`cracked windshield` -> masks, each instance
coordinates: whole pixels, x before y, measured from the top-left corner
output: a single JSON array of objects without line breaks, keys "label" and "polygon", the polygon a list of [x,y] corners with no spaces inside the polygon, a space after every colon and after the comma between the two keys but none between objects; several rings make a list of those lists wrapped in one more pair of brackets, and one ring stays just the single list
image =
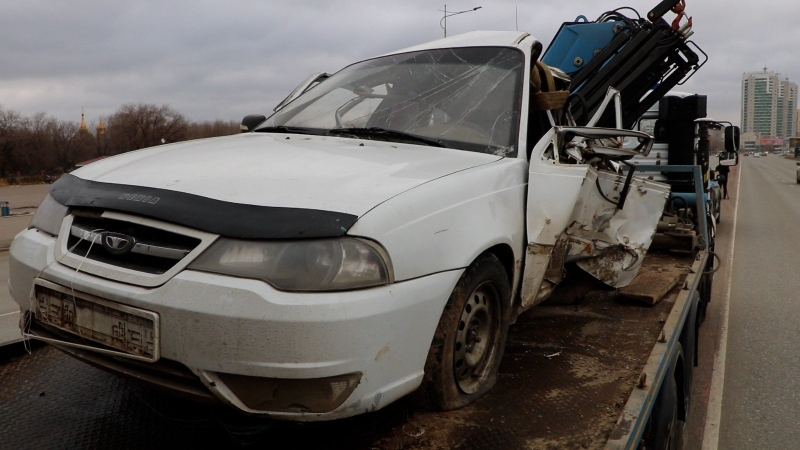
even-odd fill
[{"label": "cracked windshield", "polygon": [[518,50],[493,47],[477,47],[434,50],[408,53],[378,58],[347,67],[294,101],[287,107],[272,116],[260,129],[265,132],[278,127],[288,127],[294,132],[307,132],[416,143],[508,156],[515,156],[522,82],[523,56]]}]

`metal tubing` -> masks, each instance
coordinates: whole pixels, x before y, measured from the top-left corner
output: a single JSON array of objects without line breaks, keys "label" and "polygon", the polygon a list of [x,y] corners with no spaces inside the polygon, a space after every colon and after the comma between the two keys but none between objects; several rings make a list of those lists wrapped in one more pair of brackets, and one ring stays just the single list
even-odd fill
[{"label": "metal tubing", "polygon": [[647,15],[648,20],[653,22],[664,16],[665,14],[678,4],[680,3],[680,0],[664,0],[651,10]]},{"label": "metal tubing", "polygon": [[636,170],[644,172],[662,172],[689,173],[693,174],[695,189],[695,194],[697,199],[696,204],[698,221],[700,228],[700,233],[703,238],[704,249],[708,249],[709,245],[709,232],[707,218],[706,202],[701,200],[705,198],[703,180],[700,167],[695,165],[668,165],[664,166],[658,165],[636,165]]}]

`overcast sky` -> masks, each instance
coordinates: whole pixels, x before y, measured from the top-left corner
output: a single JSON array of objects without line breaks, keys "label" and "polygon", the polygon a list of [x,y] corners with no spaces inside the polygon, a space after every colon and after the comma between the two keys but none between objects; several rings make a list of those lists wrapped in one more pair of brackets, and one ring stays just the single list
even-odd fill
[{"label": "overcast sky", "polygon": [[[334,72],[348,64],[386,52],[443,37],[440,21],[444,4],[420,0],[386,1],[345,0],[331,1],[227,1],[195,0],[191,1],[5,0],[0,5],[0,107],[29,116],[41,111],[62,120],[80,120],[81,106],[91,124],[127,103],[168,104],[192,120],[239,120],[248,113],[267,113],[307,75],[320,71]],[[761,70],[764,66],[795,82],[800,82],[798,57],[800,2],[792,0],[687,0],[687,11],[694,19],[694,40],[711,58],[681,90],[709,95],[709,116],[739,124],[741,74]],[[448,36],[473,30],[514,30],[518,24],[518,30],[529,32],[547,46],[561,24],[582,14],[593,20],[605,11],[629,5],[645,15],[658,0],[579,0],[477,1],[449,0],[446,9],[457,11],[482,6],[480,10],[448,18]]]}]

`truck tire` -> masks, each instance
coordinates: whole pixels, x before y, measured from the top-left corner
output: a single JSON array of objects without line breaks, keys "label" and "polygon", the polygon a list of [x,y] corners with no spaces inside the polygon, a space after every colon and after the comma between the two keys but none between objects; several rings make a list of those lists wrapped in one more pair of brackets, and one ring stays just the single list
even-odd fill
[{"label": "truck tire", "polygon": [[[644,436],[645,448],[657,450],[683,450],[685,445],[686,437],[685,421],[680,419],[680,404],[675,371],[676,367],[674,363],[664,380],[653,408]],[[682,353],[679,345],[678,356],[682,358]]]},{"label": "truck tire", "polygon": [[425,373],[417,398],[425,408],[437,410],[450,410],[462,407],[475,401],[494,386],[507,335],[508,325],[506,306],[510,297],[510,286],[505,270],[497,257],[491,254],[483,254],[465,270],[447,302],[433,338],[424,369]]},{"label": "truck tire", "polygon": [[684,383],[682,391],[685,393],[684,403],[688,412],[689,398],[688,393],[690,392],[693,378],[693,368],[697,366],[698,360],[698,332],[699,330],[697,318],[700,298],[694,297],[696,300],[692,299],[692,304],[684,324],[682,332],[679,340],[683,354],[683,377]]},{"label": "truck tire", "polygon": [[713,274],[704,274],[702,277],[698,287],[698,291],[700,295],[699,306],[698,304],[697,321],[702,324],[705,320],[707,315],[707,309],[711,299],[713,283]]}]

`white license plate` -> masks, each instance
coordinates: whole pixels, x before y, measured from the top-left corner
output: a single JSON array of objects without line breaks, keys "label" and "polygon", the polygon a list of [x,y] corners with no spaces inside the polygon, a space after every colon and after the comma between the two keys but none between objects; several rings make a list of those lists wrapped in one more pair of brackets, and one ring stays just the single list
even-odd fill
[{"label": "white license plate", "polygon": [[34,314],[37,321],[71,333],[79,337],[71,343],[80,344],[82,338],[84,344],[91,344],[87,341],[99,343],[140,359],[154,361],[158,360],[158,335],[159,327],[158,314],[103,299],[87,294],[73,291],[69,288],[38,279],[35,283],[35,294],[36,302]]}]

